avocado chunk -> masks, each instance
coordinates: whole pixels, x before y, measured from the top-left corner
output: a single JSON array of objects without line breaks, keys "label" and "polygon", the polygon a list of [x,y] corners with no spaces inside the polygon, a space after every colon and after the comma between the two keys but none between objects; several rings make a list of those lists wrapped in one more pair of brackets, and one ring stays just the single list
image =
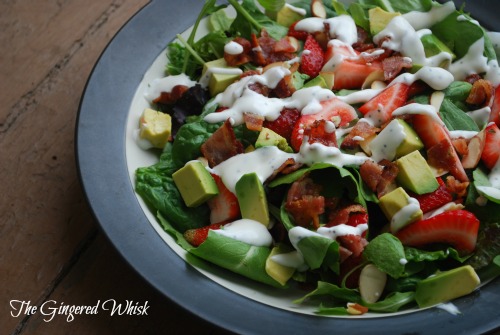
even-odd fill
[{"label": "avocado chunk", "polygon": [[146,107],[140,119],[140,127],[139,136],[144,139],[148,140],[154,147],[162,149],[171,138],[171,131],[172,127],[171,116],[165,113],[160,112]]},{"label": "avocado chunk", "polygon": [[277,23],[286,27],[289,27],[294,23],[304,18],[305,15],[303,14],[301,9],[292,6],[288,4],[285,4],[276,14],[276,19],[275,19]]},{"label": "avocado chunk", "polygon": [[423,213],[417,200],[410,197],[402,187],[399,187],[381,197],[379,201],[379,205],[385,215],[390,221],[390,229],[392,233],[394,233],[411,223],[422,219]]},{"label": "avocado chunk", "polygon": [[370,26],[370,34],[375,35],[382,31],[394,17],[401,15],[399,12],[388,12],[379,7],[375,7],[368,11]]},{"label": "avocado chunk", "polygon": [[266,260],[265,266],[265,270],[268,275],[274,279],[279,283],[284,286],[287,282],[293,275],[295,271],[294,268],[282,265],[272,260],[272,256],[288,252],[291,250],[287,250],[282,246],[278,245],[271,250],[271,252]]},{"label": "avocado chunk", "polygon": [[208,85],[209,91],[212,97],[224,91],[226,88],[240,77],[240,73],[238,68],[228,66],[224,58],[221,58],[216,60],[205,63],[203,68],[202,75],[202,79],[207,75],[209,76]]},{"label": "avocado chunk", "polygon": [[202,163],[198,161],[190,161],[183,167],[172,174],[173,180],[179,191],[187,207],[197,207],[219,193],[218,188],[213,178]]},{"label": "avocado chunk", "polygon": [[318,75],[318,76],[312,79],[304,84],[304,88],[318,86],[322,88],[328,88],[325,80],[322,76]]},{"label": "avocado chunk", "polygon": [[255,148],[259,148],[267,146],[277,146],[280,150],[291,153],[293,150],[288,144],[287,140],[283,137],[272,130],[268,128],[263,127],[259,134],[255,144]]},{"label": "avocado chunk", "polygon": [[418,136],[414,129],[405,121],[401,119],[396,119],[402,127],[403,126],[406,137],[397,149],[396,152],[396,157],[401,157],[406,155],[416,150],[421,150],[424,146],[421,140]]},{"label": "avocado chunk", "polygon": [[451,300],[468,294],[475,290],[480,285],[480,279],[474,269],[470,265],[466,265],[454,269],[443,272],[440,272],[419,282],[416,287],[415,299],[420,308],[432,306],[441,303],[446,302]]},{"label": "avocado chunk", "polygon": [[396,161],[399,169],[399,171],[396,179],[400,186],[417,194],[423,194],[435,191],[440,186],[434,176],[432,171],[424,158],[419,151],[416,150],[400,158]]},{"label": "avocado chunk", "polygon": [[256,173],[250,173],[242,176],[235,185],[235,191],[241,211],[242,218],[255,220],[261,223],[267,227],[270,220],[269,215],[269,211],[265,192],[262,184]]}]

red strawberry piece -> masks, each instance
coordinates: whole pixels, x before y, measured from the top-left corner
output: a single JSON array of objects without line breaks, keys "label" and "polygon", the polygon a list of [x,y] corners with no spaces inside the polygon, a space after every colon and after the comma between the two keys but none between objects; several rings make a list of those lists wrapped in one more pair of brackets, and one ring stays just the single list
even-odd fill
[{"label": "red strawberry piece", "polygon": [[364,104],[359,109],[360,112],[365,115],[372,112],[375,113],[374,120],[380,125],[385,123],[390,120],[394,110],[404,105],[407,100],[410,86],[404,83],[396,83],[396,84],[389,86],[376,96]]},{"label": "red strawberry piece", "polygon": [[230,191],[224,184],[219,175],[211,174],[215,181],[219,190],[219,194],[212,198],[207,201],[207,203],[211,211],[210,216],[210,222],[213,224],[217,224],[227,223],[232,221],[240,217],[240,210],[238,200],[235,194]]},{"label": "red strawberry piece", "polygon": [[433,192],[425,194],[419,195],[411,193],[411,196],[419,201],[420,207],[423,213],[426,213],[430,211],[438,208],[452,201],[453,197],[446,186],[445,182],[441,178],[437,178],[438,184],[439,182],[439,187]]},{"label": "red strawberry piece", "polygon": [[316,121],[309,127],[304,130],[304,136],[308,136],[308,141],[310,144],[315,143],[320,143],[326,146],[337,147],[337,141],[335,129],[329,129],[327,121],[323,120]]},{"label": "red strawberry piece", "polygon": [[323,66],[324,60],[324,54],[323,50],[316,40],[312,35],[309,35],[306,40],[304,44],[304,49],[302,53],[301,59],[301,63],[299,69],[301,73],[308,75],[312,78],[317,76],[321,70]]},{"label": "red strawberry piece", "polygon": [[495,123],[489,123],[485,129],[485,139],[484,148],[481,155],[481,158],[485,165],[490,169],[494,167],[499,158],[500,154],[500,130]]},{"label": "red strawberry piece", "polygon": [[355,227],[361,224],[367,224],[368,222],[368,213],[353,213],[355,214],[351,214],[347,223],[347,225],[353,226]]},{"label": "red strawberry piece", "polygon": [[185,231],[183,235],[187,242],[196,247],[197,247],[201,244],[206,240],[208,236],[209,230],[216,230],[221,228],[223,224],[211,224],[200,228],[190,229],[186,231]]},{"label": "red strawberry piece", "polygon": [[396,237],[398,237],[404,245],[416,247],[420,247],[434,243],[442,243],[449,244],[460,252],[467,253],[471,253],[475,249],[480,221],[472,213],[465,210],[455,210],[442,213],[427,219],[415,222],[404,228],[396,233]]},{"label": "red strawberry piece", "polygon": [[305,31],[296,30],[295,28],[297,24],[300,21],[297,21],[290,26],[288,32],[288,36],[294,37],[299,40],[305,41],[309,35],[309,33]]},{"label": "red strawberry piece", "polygon": [[381,62],[373,62],[369,64],[354,62],[355,61],[344,60],[334,68],[334,83],[333,90],[348,89],[360,89],[367,79],[373,72],[378,71],[382,73]]},{"label": "red strawberry piece", "polygon": [[365,247],[368,243],[366,239],[363,237],[358,235],[350,234],[346,235],[337,237],[338,242],[339,241],[340,245],[344,247],[353,253],[352,256],[357,257],[361,255]]},{"label": "red strawberry piece", "polygon": [[342,127],[348,125],[350,122],[358,117],[356,112],[353,107],[337,98],[334,98],[320,102],[322,109],[319,113],[302,115],[295,125],[293,129],[290,144],[294,150],[299,151],[304,134],[304,130],[312,125],[315,121],[324,120],[333,122],[338,127]]},{"label": "red strawberry piece", "polygon": [[491,107],[490,117],[488,121],[493,122],[498,126],[500,126],[500,85],[496,87],[494,94],[493,103]]},{"label": "red strawberry piece", "polygon": [[429,115],[419,114],[415,114],[412,118],[412,126],[422,141],[427,151],[429,158],[429,163],[438,169],[447,170],[457,179],[463,182],[467,182],[469,180],[458,155],[452,143],[448,133],[444,125],[440,123]]},{"label": "red strawberry piece", "polygon": [[295,124],[300,117],[300,110],[286,108],[281,111],[280,116],[275,120],[271,121],[265,120],[263,126],[272,130],[281,136],[285,138],[289,143],[291,137],[292,131]]}]

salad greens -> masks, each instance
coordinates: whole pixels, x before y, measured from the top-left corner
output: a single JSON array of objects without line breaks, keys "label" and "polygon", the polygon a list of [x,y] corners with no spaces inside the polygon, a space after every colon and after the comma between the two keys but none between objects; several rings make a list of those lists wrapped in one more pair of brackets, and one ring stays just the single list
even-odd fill
[{"label": "salad greens", "polygon": [[[239,121],[234,114],[228,114],[232,126],[217,116],[235,111],[236,101],[244,99],[234,89],[231,104],[221,93],[209,100],[195,93],[197,104],[189,104],[190,97],[174,106],[161,101],[152,102],[152,107],[172,116],[174,125],[169,134],[172,138],[158,154],[158,163],[136,170],[136,191],[156,214],[162,227],[189,254],[258,282],[278,288],[302,287],[310,289],[296,304],[316,304],[318,315],[349,315],[370,312],[389,313],[416,306],[417,285],[438,273],[461,267],[471,267],[482,282],[500,276],[500,197],[481,191],[486,187],[499,189],[500,185],[494,178],[500,165],[489,157],[500,154],[500,143],[494,129],[500,122],[494,119],[496,96],[495,89],[500,83],[494,72],[497,58],[489,34],[462,9],[453,8],[438,20],[416,30],[423,36],[431,34],[453,52],[446,62],[433,63],[427,55],[425,64],[404,64],[410,57],[403,47],[377,40],[370,32],[374,10],[410,20],[406,13],[419,14],[450,8],[431,0],[358,0],[347,5],[335,0],[322,2],[327,18],[350,18],[357,28],[358,42],[347,44],[331,20],[324,31],[300,29],[282,23],[278,16],[287,6],[284,1],[257,0],[229,1],[236,13],[236,17],[228,17],[224,5],[217,5],[215,0],[206,0],[189,36],[168,44],[166,74],[173,78],[184,75],[198,83],[187,90],[206,90],[207,63],[224,58],[229,68],[245,74],[239,81],[259,75],[259,79],[246,86],[246,90],[283,104],[280,116],[246,117]],[[234,190],[222,166],[235,156],[266,151],[277,157],[286,157],[274,168],[275,174],[260,179],[265,193],[261,195],[270,214],[269,232],[273,245],[256,245],[219,232],[242,220]],[[405,155],[390,154],[374,145],[395,118],[396,110],[410,104],[433,108],[436,91],[441,92],[442,98],[432,117],[423,112],[403,114],[401,118],[416,133],[411,152],[419,151],[425,163],[432,167],[439,185],[431,193],[419,194],[397,172],[408,168],[397,159]],[[175,173],[194,160],[204,161],[219,190],[218,200],[210,200],[196,207],[187,207],[176,184]],[[328,91],[336,107],[334,117],[315,117],[328,108],[324,100],[314,102],[323,109],[320,113],[301,113],[293,94],[310,90],[309,101]],[[360,292],[362,271],[369,264],[376,266],[376,280],[384,283],[373,302]],[[244,150],[213,163],[205,147],[225,142]],[[474,55],[483,59],[487,67],[463,77],[458,70],[451,74],[453,64],[470,62]],[[278,89],[265,76],[273,68],[286,68],[291,79]],[[290,9],[306,21],[315,17],[309,0],[297,0]],[[418,74],[431,69],[452,78],[444,87],[435,88],[437,79],[426,81]],[[473,167],[462,167],[460,159],[474,154],[471,144],[473,136],[482,144]],[[244,51],[227,52],[234,42],[251,44],[247,61],[231,64]],[[327,159],[306,159],[311,152],[316,155],[325,152],[353,159],[340,165]],[[273,129],[277,136],[276,144],[260,144],[259,135],[263,128]],[[373,115],[391,104],[396,105],[383,122],[377,124]],[[195,36],[203,19],[207,19],[209,31],[196,41]],[[409,197],[387,200],[392,191],[400,187]],[[279,54],[274,47],[278,41],[297,49]],[[489,110],[488,119],[470,117],[480,107]],[[219,222],[213,217],[232,211],[235,203],[238,213]],[[272,60],[263,65],[257,56],[264,48]],[[312,74],[315,60],[309,54],[322,55],[320,69]],[[396,62],[397,75],[387,78],[389,61]],[[414,215],[398,229],[390,223]],[[362,76],[361,85],[351,85],[349,76]],[[351,102],[350,97],[376,92],[367,98]],[[476,84],[480,79],[485,82],[482,94],[478,94]],[[334,56],[339,58],[332,68],[326,66]],[[378,19],[387,27],[393,22],[383,17]],[[284,139],[288,151],[277,149]],[[384,159],[377,161],[369,159],[380,153]],[[480,53],[471,54],[473,47],[481,46]],[[414,82],[404,82],[410,76],[418,77]],[[261,104],[261,99],[253,96],[253,104]],[[383,146],[397,140],[396,133]],[[433,204],[432,210],[423,208],[429,203]],[[325,84],[332,75],[334,84]],[[372,131],[361,130],[363,123]],[[234,72],[221,72],[227,77]]]}]

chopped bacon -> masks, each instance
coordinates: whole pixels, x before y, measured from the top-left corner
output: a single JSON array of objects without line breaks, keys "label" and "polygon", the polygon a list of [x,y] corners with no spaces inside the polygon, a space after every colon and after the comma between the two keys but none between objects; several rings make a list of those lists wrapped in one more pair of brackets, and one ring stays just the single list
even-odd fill
[{"label": "chopped bacon", "polygon": [[363,180],[372,191],[376,192],[379,198],[386,194],[391,189],[399,171],[396,163],[390,162],[386,160],[382,160],[378,164],[370,160],[366,160],[360,167],[360,175]]},{"label": "chopped bacon", "polygon": [[188,86],[182,85],[177,85],[172,88],[171,92],[161,92],[160,96],[154,99],[153,101],[154,103],[169,104],[174,104],[189,88]]},{"label": "chopped bacon", "polygon": [[363,237],[359,235],[349,234],[350,235],[346,235],[337,237],[337,239],[343,247],[344,247],[351,251],[353,257],[357,257],[361,255],[363,251],[365,246],[368,244],[367,240]]},{"label": "chopped bacon", "polygon": [[320,143],[326,146],[337,147],[337,141],[335,129],[328,129],[328,121],[324,120],[317,120],[311,125],[304,130],[304,136],[308,138],[308,143],[311,144],[316,143]]},{"label": "chopped bacon", "polygon": [[367,122],[358,122],[352,129],[350,133],[346,136],[342,142],[341,147],[343,149],[355,149],[359,145],[359,141],[355,139],[360,137],[364,139],[370,138],[377,133],[380,129],[375,127],[371,125]]},{"label": "chopped bacon", "polygon": [[407,69],[412,67],[412,61],[409,57],[395,56],[390,57],[386,58],[382,61],[382,65],[384,72],[384,79],[388,81],[394,79],[403,69]]},{"label": "chopped bacon", "polygon": [[287,200],[285,206],[287,210],[293,217],[297,225],[308,228],[310,227],[319,228],[319,215],[323,214],[325,209],[325,198],[320,195],[321,185],[316,184],[313,180],[305,176],[294,182],[290,188],[287,195]]},{"label": "chopped bacon", "polygon": [[370,35],[365,30],[358,26],[357,29],[357,42],[352,45],[353,49],[359,52],[363,52],[374,48],[374,44],[372,42],[370,38]]},{"label": "chopped bacon", "polygon": [[465,196],[467,192],[467,189],[470,183],[468,182],[462,182],[456,179],[452,176],[448,176],[446,179],[446,186],[448,191],[454,195],[459,198],[461,198]]},{"label": "chopped bacon", "polygon": [[290,40],[286,37],[279,41],[277,41],[271,37],[264,28],[258,38],[255,34],[251,34],[251,42],[253,62],[261,66],[265,66],[271,63],[290,60],[294,58],[296,49],[290,42]]},{"label": "chopped bacon", "polygon": [[270,93],[270,91],[269,87],[265,86],[264,84],[258,83],[252,83],[248,85],[248,87],[249,89],[257,93],[266,97],[268,97]]},{"label": "chopped bacon", "polygon": [[264,120],[264,118],[262,115],[258,115],[251,113],[244,113],[243,116],[245,124],[247,128],[248,129],[254,131],[261,131]]},{"label": "chopped bacon", "polygon": [[269,182],[274,179],[280,174],[285,174],[285,175],[293,172],[297,170],[304,165],[302,163],[298,163],[292,158],[288,158],[280,167],[273,171],[272,175],[266,179],[266,183]]},{"label": "chopped bacon", "polygon": [[474,73],[467,76],[464,81],[470,83],[470,84],[474,84],[475,81],[482,79],[480,75],[476,73]]},{"label": "chopped bacon", "polygon": [[240,37],[237,37],[232,41],[239,44],[243,47],[243,52],[239,54],[234,55],[232,54],[224,53],[224,60],[225,58],[227,64],[230,66],[236,67],[247,63],[251,61],[252,59],[250,53],[251,55],[252,47],[250,41],[244,38]]},{"label": "chopped bacon", "polygon": [[213,167],[234,156],[243,152],[243,146],[241,142],[237,140],[229,119],[224,122],[224,123],[218,130],[214,132],[200,148],[201,152],[208,162],[210,167]]},{"label": "chopped bacon", "polygon": [[465,173],[459,171],[464,169],[462,168],[461,163],[457,158],[455,150],[453,146],[448,139],[444,139],[427,150],[427,154],[428,160],[429,165],[435,168],[439,171],[450,171],[451,174],[455,176],[461,176],[463,173],[462,181],[467,181]]},{"label": "chopped bacon", "polygon": [[480,79],[474,82],[471,90],[466,100],[467,104],[478,106],[486,106],[490,105],[490,103],[494,94],[494,89],[491,83],[487,80],[483,79]]},{"label": "chopped bacon", "polygon": [[276,53],[292,53],[297,51],[297,47],[292,44],[290,39],[288,38],[283,38],[275,43],[273,47],[273,51]]},{"label": "chopped bacon", "polygon": [[365,214],[366,210],[363,206],[359,204],[352,203],[337,208],[333,211],[329,213],[328,217],[329,221],[325,226],[330,227],[335,226],[341,224],[348,224],[351,216],[355,214]]}]

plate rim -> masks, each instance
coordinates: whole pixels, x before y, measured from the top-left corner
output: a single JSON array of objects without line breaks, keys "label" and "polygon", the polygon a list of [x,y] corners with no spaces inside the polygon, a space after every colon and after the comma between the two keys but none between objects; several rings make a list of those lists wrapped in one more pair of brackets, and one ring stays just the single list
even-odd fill
[{"label": "plate rim", "polygon": [[[125,261],[154,288],[176,304],[216,326],[237,333],[247,333],[274,334],[278,331],[292,334],[304,332],[351,331],[354,323],[358,334],[372,334],[374,328],[392,334],[404,333],[409,330],[413,332],[437,333],[445,331],[486,333],[500,327],[498,312],[500,308],[500,280],[496,280],[470,296],[460,299],[456,304],[464,315],[473,314],[477,319],[468,319],[434,308],[391,317],[390,326],[386,317],[374,318],[332,318],[288,312],[250,299],[233,292],[210,280],[184,261],[168,246],[151,225],[139,204],[126,167],[125,141],[128,110],[137,87],[144,74],[156,57],[162,53],[167,43],[175,38],[175,34],[188,28],[194,21],[202,4],[199,0],[185,0],[181,3],[176,3],[176,15],[165,22],[163,15],[175,1],[154,0],[150,2],[129,19],[108,44],[98,59],[85,86],[80,103],[75,128],[75,150],[78,174],[85,196],[93,214],[101,229]],[[486,311],[480,307],[481,302],[492,307]],[[186,285],[199,289],[194,294]],[[150,23],[162,22],[161,27]]]}]

